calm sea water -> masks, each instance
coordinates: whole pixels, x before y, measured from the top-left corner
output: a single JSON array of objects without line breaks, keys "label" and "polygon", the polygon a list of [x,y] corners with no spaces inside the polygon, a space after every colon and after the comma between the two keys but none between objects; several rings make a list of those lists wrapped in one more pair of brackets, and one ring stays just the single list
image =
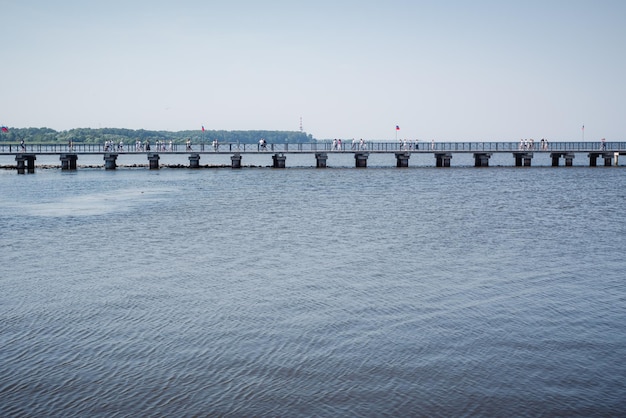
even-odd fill
[{"label": "calm sea water", "polygon": [[230,169],[126,169],[38,170],[36,174],[19,176],[12,170],[0,170],[0,416],[626,416],[626,219],[626,171],[622,168],[392,168],[372,167],[365,169],[344,168]]}]

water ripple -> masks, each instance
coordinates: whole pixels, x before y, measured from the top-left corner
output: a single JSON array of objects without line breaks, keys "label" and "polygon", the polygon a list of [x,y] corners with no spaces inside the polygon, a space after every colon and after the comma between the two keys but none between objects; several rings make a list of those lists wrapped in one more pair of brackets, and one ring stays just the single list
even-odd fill
[{"label": "water ripple", "polygon": [[626,226],[621,218],[624,170],[542,170],[491,169],[487,170],[227,170],[171,171],[166,174],[135,170],[108,175],[94,171],[60,179],[53,171],[30,176],[27,191],[0,177],[1,202],[0,331],[0,415],[5,416],[477,416],[623,416],[626,406],[624,323],[626,304],[622,256]]}]

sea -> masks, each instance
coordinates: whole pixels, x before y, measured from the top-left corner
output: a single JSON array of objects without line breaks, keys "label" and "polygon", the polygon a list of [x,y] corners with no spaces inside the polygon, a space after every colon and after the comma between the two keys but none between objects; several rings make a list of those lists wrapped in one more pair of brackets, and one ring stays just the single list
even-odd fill
[{"label": "sea", "polygon": [[[316,169],[314,156],[288,156],[286,169],[272,169],[270,156],[243,156],[242,170],[217,167],[230,162],[227,156],[201,159],[201,164],[215,163],[215,167],[147,169],[145,156],[119,156],[117,170],[103,170],[102,156],[80,157],[78,171],[60,171],[58,157],[38,157],[36,174],[18,175],[14,169],[0,169],[0,417],[453,417],[474,416],[565,417],[626,416],[626,168],[620,167],[586,167],[580,157],[574,167],[533,166],[515,168],[510,154],[501,163],[478,169],[455,155],[450,168],[435,168],[432,155],[411,159],[409,168],[396,168],[394,154],[370,157],[367,168],[355,168],[353,155],[330,155],[327,169]],[[161,163],[187,163],[185,156],[162,157]],[[15,164],[11,156],[0,163]]]}]

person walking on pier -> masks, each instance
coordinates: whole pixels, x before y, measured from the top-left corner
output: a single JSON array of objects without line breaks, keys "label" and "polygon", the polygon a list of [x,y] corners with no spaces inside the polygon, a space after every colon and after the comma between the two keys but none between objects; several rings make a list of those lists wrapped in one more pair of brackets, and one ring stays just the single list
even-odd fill
[{"label": "person walking on pier", "polygon": [[523,150],[524,148],[525,141],[524,139],[520,139],[520,142],[518,148],[519,150]]},{"label": "person walking on pier", "polygon": [[20,147],[21,151],[26,151],[26,149],[24,139],[21,139],[20,143]]},{"label": "person walking on pier", "polygon": [[191,143],[191,139],[189,137],[186,142],[186,149],[187,151],[191,151],[192,149]]},{"label": "person walking on pier", "polygon": [[352,140],[352,144],[351,149],[354,150],[356,149],[357,145],[357,141],[354,137]]},{"label": "person walking on pier", "polygon": [[604,151],[606,150],[606,142],[605,138],[602,138],[601,141],[601,150]]}]

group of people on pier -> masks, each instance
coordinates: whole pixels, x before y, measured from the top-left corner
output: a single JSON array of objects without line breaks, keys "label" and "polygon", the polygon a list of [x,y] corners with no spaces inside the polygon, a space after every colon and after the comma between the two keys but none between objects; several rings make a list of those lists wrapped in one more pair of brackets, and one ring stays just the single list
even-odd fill
[{"label": "group of people on pier", "polygon": [[[119,144],[112,140],[106,140],[104,144],[104,152],[125,152],[125,146],[123,140],[119,140]],[[156,140],[155,142],[154,151],[159,152],[170,152],[174,151],[174,145],[173,140],[165,141],[167,140]],[[142,141],[140,140],[136,140],[134,148],[134,152],[147,152],[152,150],[151,145],[149,140]],[[186,145],[186,151],[192,151],[191,140],[187,138]],[[69,150],[73,150],[73,143],[67,146]],[[131,151],[130,145],[128,151]]]},{"label": "group of people on pier", "polygon": [[[413,143],[409,140],[405,139],[399,139],[399,149],[405,151],[416,150],[420,149],[419,145],[419,141],[417,138]],[[362,138],[357,141],[356,138],[352,138],[351,149],[352,151],[361,150],[367,150],[367,144]],[[344,150],[343,145],[341,139],[333,139],[331,146],[331,151],[339,151]],[[431,142],[430,149],[435,151],[435,141],[434,138]],[[426,145],[424,149],[429,149]]]},{"label": "group of people on pier", "polygon": [[120,140],[119,143],[115,143],[115,141],[111,140],[106,140],[104,143],[104,150],[105,152],[114,151],[124,151],[124,144],[123,140]]},{"label": "group of people on pier", "polygon": [[[351,150],[365,150],[367,149],[367,145],[363,139],[361,138],[358,142],[354,137],[352,140]],[[343,150],[343,146],[342,141],[341,139],[333,139],[332,143],[331,150],[335,151],[339,151]]]},{"label": "group of people on pier", "polygon": [[[419,150],[420,149],[419,144],[419,139],[415,139],[414,142],[412,142],[406,139],[400,139],[399,142],[399,149],[405,151],[415,150]],[[431,150],[435,150],[436,146],[435,147],[435,142],[434,138],[431,142],[430,148]],[[424,145],[423,149],[428,149],[428,145]]]},{"label": "group of people on pier", "polygon": [[[520,150],[532,150],[536,149],[535,147],[535,143],[534,139],[530,138],[532,139],[521,139],[518,148]],[[548,140],[544,138],[543,137],[540,141],[540,149],[543,150],[547,150],[548,148]]]},{"label": "group of people on pier", "polygon": [[[340,139],[333,139],[332,144],[331,150],[335,151],[344,149],[343,148],[342,145],[342,140]],[[354,144],[355,139],[354,141],[353,139],[353,143]],[[353,145],[353,149],[354,149],[354,145]]]},{"label": "group of people on pier", "polygon": [[[168,143],[164,140],[159,141],[158,139],[155,143],[155,151],[161,151],[165,152],[169,151],[173,151],[174,148],[172,139]],[[143,143],[138,139],[135,144],[135,151],[137,152],[150,151],[151,149],[149,140],[147,140]]]}]

